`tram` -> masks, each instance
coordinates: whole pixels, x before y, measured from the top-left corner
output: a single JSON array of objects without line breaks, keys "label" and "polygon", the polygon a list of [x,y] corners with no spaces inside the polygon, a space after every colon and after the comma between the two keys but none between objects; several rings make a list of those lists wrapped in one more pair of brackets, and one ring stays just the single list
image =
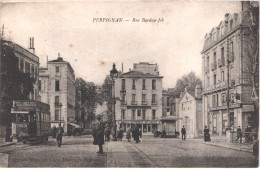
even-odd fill
[{"label": "tram", "polygon": [[11,110],[12,124],[12,133],[13,139],[17,139],[18,142],[29,143],[29,144],[34,143],[46,142],[48,141],[48,137],[51,133],[50,116],[50,106],[47,104],[37,101],[27,101],[22,100],[24,101],[13,101],[13,106]]}]

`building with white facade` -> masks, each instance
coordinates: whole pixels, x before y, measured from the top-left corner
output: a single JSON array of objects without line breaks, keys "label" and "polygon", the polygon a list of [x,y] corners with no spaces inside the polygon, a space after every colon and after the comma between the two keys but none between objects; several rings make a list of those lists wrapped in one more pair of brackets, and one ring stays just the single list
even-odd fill
[{"label": "building with white facade", "polygon": [[[125,132],[126,128],[135,125],[142,128],[143,133],[151,133],[153,129],[157,129],[157,125],[159,124],[159,118],[162,117],[162,79],[163,77],[159,75],[158,67],[157,64],[151,64],[144,62],[134,64],[133,70],[122,74],[115,80],[115,97],[120,97],[122,101],[117,101],[115,108],[116,118],[116,122],[118,127],[122,127]],[[121,96],[120,91],[125,90],[125,95]]]},{"label": "building with white facade", "polygon": [[58,125],[59,121],[64,127],[64,131],[67,132],[68,123],[75,123],[75,100],[76,96],[75,92],[75,76],[74,71],[69,62],[65,61],[59,56],[56,60],[48,61],[47,68],[39,68],[39,81],[40,95],[41,101],[50,104],[51,120],[51,126]]}]

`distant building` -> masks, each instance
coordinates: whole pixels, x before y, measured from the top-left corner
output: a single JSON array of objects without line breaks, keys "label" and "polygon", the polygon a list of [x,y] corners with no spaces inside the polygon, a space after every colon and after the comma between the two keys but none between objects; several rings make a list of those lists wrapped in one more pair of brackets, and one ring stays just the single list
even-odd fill
[{"label": "distant building", "polygon": [[180,120],[178,120],[179,125],[178,129],[180,133],[184,124],[187,134],[187,138],[193,138],[203,134],[203,126],[202,103],[202,99],[201,95],[202,89],[198,84],[195,89],[195,91],[188,91],[186,87],[185,90],[181,95],[179,101],[179,116]]},{"label": "distant building", "polygon": [[[38,100],[38,75],[39,61],[39,57],[34,54],[34,45],[33,38],[30,38],[30,49],[26,49],[17,44],[13,42],[0,39],[2,43],[12,48],[14,52],[15,56],[18,60],[18,64],[17,66],[22,73],[31,75],[29,76],[35,80],[33,86],[32,92],[30,92],[29,96],[25,97],[29,100],[33,100],[32,101]],[[1,95],[0,106],[1,110],[0,111],[0,135],[2,138],[5,134],[5,129],[8,123],[7,119],[10,120],[10,118],[9,118],[11,110],[5,110],[2,104],[8,101],[5,101],[2,97],[3,95],[1,90]],[[0,68],[3,67],[2,62],[0,64]],[[1,87],[4,87],[2,86],[4,82],[1,81]],[[2,70],[1,68],[1,73],[0,77],[2,77]],[[3,55],[2,57],[1,55],[1,61],[2,59]],[[13,99],[16,100],[18,99]]]},{"label": "distant building", "polygon": [[[235,130],[239,125],[243,132],[247,126],[255,127],[256,117],[254,106],[251,98],[252,90],[252,80],[248,70],[252,67],[251,58],[248,52],[250,51],[250,42],[251,44],[249,26],[252,26],[252,17],[248,9],[251,2],[242,2],[242,10],[240,13],[228,14],[230,13],[225,14],[224,20],[220,22],[218,26],[213,28],[210,32],[205,35],[205,39],[204,46],[202,51],[203,79],[203,124],[209,127],[211,133],[219,135],[225,135],[227,127]],[[227,113],[227,98],[230,102],[230,108],[229,113]],[[227,97],[227,86],[228,88],[227,80],[229,79],[229,95]],[[229,62],[229,77],[228,73],[227,63]]]},{"label": "distant building", "polygon": [[48,61],[47,64],[47,68],[40,68],[39,71],[40,95],[41,101],[50,104],[51,120],[51,126],[57,125],[60,121],[64,127],[64,131],[67,132],[68,128],[68,123],[75,123],[75,116],[76,118],[75,109],[75,101],[76,97],[75,90],[75,76],[74,71],[69,62],[65,61],[59,56],[56,60]]},{"label": "distant building", "polygon": [[[121,102],[117,100],[116,107],[116,122],[118,127],[122,127],[125,132],[126,128],[135,125],[142,129],[143,133],[151,133],[153,129],[157,129],[157,125],[159,124],[159,118],[162,117],[162,79],[163,77],[159,75],[158,67],[157,64],[151,64],[144,62],[139,63],[135,64],[133,70],[122,74],[115,80],[115,97],[121,97]],[[125,90],[126,94],[123,95],[119,93]]]}]

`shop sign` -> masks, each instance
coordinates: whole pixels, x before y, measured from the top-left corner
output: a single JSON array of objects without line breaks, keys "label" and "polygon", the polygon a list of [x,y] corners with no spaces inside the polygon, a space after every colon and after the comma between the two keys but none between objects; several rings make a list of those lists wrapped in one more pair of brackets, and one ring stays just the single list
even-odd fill
[{"label": "shop sign", "polygon": [[243,105],[242,110],[242,112],[253,112],[254,110],[254,105]]},{"label": "shop sign", "polygon": [[36,107],[36,102],[34,101],[13,101],[13,107]]}]

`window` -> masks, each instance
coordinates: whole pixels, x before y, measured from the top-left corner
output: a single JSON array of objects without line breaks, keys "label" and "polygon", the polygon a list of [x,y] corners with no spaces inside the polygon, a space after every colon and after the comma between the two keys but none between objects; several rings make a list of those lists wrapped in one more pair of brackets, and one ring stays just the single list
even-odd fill
[{"label": "window", "polygon": [[216,52],[214,52],[214,63],[216,63]]},{"label": "window", "polygon": [[55,109],[55,119],[56,121],[60,119],[59,116],[59,109]]},{"label": "window", "polygon": [[145,102],[146,100],[146,94],[142,94],[142,102]]},{"label": "window", "polygon": [[35,67],[35,78],[37,81],[38,77],[38,69],[39,68]]},{"label": "window", "polygon": [[59,106],[59,102],[60,104],[59,100],[59,96],[55,96],[55,106]]},{"label": "window", "polygon": [[222,25],[221,30],[221,36],[224,35],[224,27]]},{"label": "window", "polygon": [[32,63],[31,68],[31,77],[34,77],[35,76],[34,73],[35,75],[34,70],[34,65]]},{"label": "window", "polygon": [[216,41],[217,40],[216,33],[216,31],[213,35],[213,40]]},{"label": "window", "polygon": [[167,97],[167,106],[171,105],[169,103],[169,97]]},{"label": "window", "polygon": [[208,76],[207,79],[207,86],[210,86],[210,80]]},{"label": "window", "polygon": [[144,78],[143,80],[142,89],[146,89],[146,82]]},{"label": "window", "polygon": [[135,120],[135,114],[136,110],[132,110],[132,120]]},{"label": "window", "polygon": [[224,82],[225,81],[224,77],[225,79],[224,75],[224,71],[222,71],[221,74],[221,81]]},{"label": "window", "polygon": [[132,94],[132,101],[135,102],[135,98],[136,94]]},{"label": "window", "polygon": [[182,103],[182,110],[184,110],[184,105]]},{"label": "window", "polygon": [[40,92],[41,90],[41,80],[39,80],[38,83],[38,88]]},{"label": "window", "polygon": [[56,66],[56,73],[59,73],[60,71],[60,70],[59,66]]},{"label": "window", "polygon": [[59,80],[56,80],[55,83],[55,91],[59,91],[60,89],[60,84]]},{"label": "window", "polygon": [[137,112],[137,116],[141,116],[141,110],[138,110]]},{"label": "window", "polygon": [[226,94],[224,94],[226,93],[222,94],[221,99],[222,97],[222,105],[225,105],[226,103]]},{"label": "window", "polygon": [[216,85],[216,74],[214,74],[214,85]]},{"label": "window", "polygon": [[152,103],[155,103],[156,99],[156,94],[152,94]]},{"label": "window", "polygon": [[209,56],[207,56],[207,69],[206,70],[210,69],[209,68]]},{"label": "window", "polygon": [[20,71],[23,72],[24,72],[24,61],[21,57],[20,64]]},{"label": "window", "polygon": [[152,120],[155,120],[156,116],[156,110],[152,110]]},{"label": "window", "polygon": [[125,109],[122,109],[121,112],[121,117],[123,121],[125,118]]},{"label": "window", "polygon": [[122,89],[125,89],[125,79],[122,79]]},{"label": "window", "polygon": [[216,100],[216,106],[219,106],[218,99],[218,94],[216,94],[215,97],[216,97],[215,102]]},{"label": "window", "polygon": [[233,27],[233,20],[230,20],[230,31]]},{"label": "window", "polygon": [[170,110],[171,109],[167,108],[167,112],[170,112]]},{"label": "window", "polygon": [[146,116],[146,110],[142,110],[142,119],[145,120]]},{"label": "window", "polygon": [[156,80],[152,80],[152,89],[156,89]]},{"label": "window", "polygon": [[132,82],[132,89],[136,89],[135,84],[135,79],[133,79]]},{"label": "window", "polygon": [[30,73],[30,63],[26,62],[25,63],[25,73]]},{"label": "window", "polygon": [[213,95],[212,98],[212,107],[215,107],[215,95]]},{"label": "window", "polygon": [[231,103],[235,103],[235,96],[232,92],[230,95],[230,99]]}]

